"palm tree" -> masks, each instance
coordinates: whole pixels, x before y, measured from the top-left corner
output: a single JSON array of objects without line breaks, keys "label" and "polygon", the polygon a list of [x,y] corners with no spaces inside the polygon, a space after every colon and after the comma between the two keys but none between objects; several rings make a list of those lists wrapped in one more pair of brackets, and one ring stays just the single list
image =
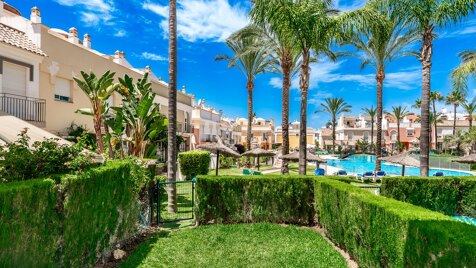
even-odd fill
[{"label": "palm tree", "polygon": [[369,108],[364,108],[362,109],[366,115],[368,115],[371,119],[371,141],[370,146],[372,151],[374,148],[373,140],[374,134],[374,128],[375,118],[377,113],[377,109],[372,106]]},{"label": "palm tree", "polygon": [[453,105],[453,111],[454,115],[453,122],[453,135],[457,134],[456,133],[456,119],[457,121],[456,114],[458,106],[464,102],[465,100],[464,94],[459,90],[455,89],[448,94],[446,98],[446,104],[449,105]]},{"label": "palm tree", "polygon": [[473,126],[473,121],[476,115],[475,116],[476,110],[476,98],[473,98],[473,100],[469,102],[465,101],[461,103],[461,105],[467,114],[467,118],[469,122],[469,128],[471,129]]},{"label": "palm tree", "polygon": [[[335,97],[336,98],[326,98],[324,103],[321,103],[323,110],[331,115],[332,133],[333,151],[333,155],[335,152],[336,130],[337,120],[337,115],[338,115],[345,112],[351,112],[351,105],[347,104],[344,99]],[[321,112],[320,109],[319,111],[315,111],[317,112]]]},{"label": "palm tree", "polygon": [[[444,100],[444,98],[439,91],[431,91],[430,94],[430,99],[432,106],[433,111],[433,115],[437,115],[436,104],[436,102],[439,102]],[[437,144],[438,140],[437,125],[437,120],[433,120],[434,132],[435,149],[439,148],[438,147]],[[431,122],[431,112],[430,115],[430,125],[432,125]],[[431,137],[430,139],[430,146],[431,144]],[[431,133],[431,129],[430,127],[430,131]]]},{"label": "palm tree", "polygon": [[386,68],[392,60],[402,57],[408,54],[405,48],[410,44],[418,40],[418,33],[413,29],[408,27],[408,22],[405,15],[399,14],[397,10],[390,8],[387,0],[378,1],[374,1],[368,2],[364,8],[370,11],[366,13],[368,17],[363,21],[373,21],[370,23],[365,23],[365,25],[358,25],[357,30],[352,33],[348,41],[352,45],[363,53],[362,54],[348,53],[349,55],[362,59],[361,69],[368,65],[372,66],[376,70],[375,80],[376,78],[377,112],[377,129],[376,152],[376,170],[380,170],[380,159],[382,156],[382,147],[383,87]]},{"label": "palm tree", "polygon": [[[271,63],[266,50],[260,49],[261,41],[257,36],[249,35],[244,36],[237,32],[228,38],[225,43],[233,51],[234,55],[233,57],[226,55],[220,55],[216,56],[215,60],[224,60],[228,61],[228,68],[236,67],[246,78],[246,86],[248,94],[248,115],[247,138],[247,150],[251,150],[253,111],[253,99],[254,81],[257,75],[266,72]],[[250,167],[250,159],[248,156],[246,165]]]},{"label": "palm tree", "polygon": [[[104,154],[104,144],[102,138],[102,134],[101,127],[103,127],[104,114],[106,102],[116,89],[118,85],[113,83],[115,74],[114,72],[107,71],[99,78],[93,73],[88,73],[81,71],[81,78],[77,77],[73,78],[81,90],[86,94],[90,101],[92,109],[90,112],[93,117],[93,122],[96,136],[96,140],[99,154]],[[85,109],[81,112],[81,108],[78,112],[83,113]]]},{"label": "palm tree", "polygon": [[465,50],[457,54],[461,60],[461,64],[456,68],[453,71],[451,75],[453,79],[453,82],[456,88],[467,88],[467,80],[469,76],[476,76],[476,50]]},{"label": "palm tree", "polygon": [[[169,40],[168,55],[169,53],[168,84],[168,152],[167,179],[168,182],[175,182],[176,178],[177,164],[177,155],[178,151],[176,143],[177,121],[177,45],[177,33],[176,0],[169,0],[169,26],[168,30]],[[174,183],[169,183],[167,188],[168,192],[168,212],[175,214],[177,210],[176,188]]]},{"label": "palm tree", "polygon": [[[238,34],[241,38],[248,36],[254,36],[261,40],[260,45],[253,49],[268,51],[271,63],[269,67],[271,71],[282,75],[282,137],[283,141],[282,146],[282,155],[289,154],[289,93],[291,85],[291,79],[296,75],[299,70],[300,63],[299,55],[289,42],[289,39],[284,36],[279,36],[267,25],[251,25],[241,30]],[[283,174],[288,174],[289,171],[287,159],[282,161],[281,172]]]},{"label": "palm tree", "polygon": [[252,20],[259,25],[268,25],[279,36],[285,36],[295,49],[299,51],[302,61],[300,75],[300,86],[301,96],[300,119],[299,154],[299,174],[306,174],[307,157],[306,153],[307,107],[307,100],[309,84],[311,53],[312,49],[316,55],[325,54],[335,60],[335,55],[330,51],[330,47],[337,24],[335,18],[330,16],[338,13],[331,8],[332,1],[324,0],[255,0],[254,5],[250,13]]},{"label": "palm tree", "polygon": [[430,88],[431,65],[433,50],[433,39],[435,36],[434,30],[438,27],[442,27],[459,21],[470,13],[474,11],[475,5],[473,0],[444,1],[426,0],[391,0],[394,9],[399,11],[404,16],[406,16],[419,31],[422,37],[419,59],[422,64],[422,97],[421,114],[422,120],[421,124],[420,147],[421,152],[420,157],[420,176],[428,176],[429,164],[429,155],[430,111],[430,98],[431,86]]},{"label": "palm tree", "polygon": [[393,106],[392,109],[392,113],[388,115],[394,116],[393,117],[396,119],[397,127],[397,136],[398,152],[401,152],[402,150],[401,146],[400,131],[400,125],[402,120],[407,116],[411,114],[411,112],[407,110],[407,107],[405,106]]}]

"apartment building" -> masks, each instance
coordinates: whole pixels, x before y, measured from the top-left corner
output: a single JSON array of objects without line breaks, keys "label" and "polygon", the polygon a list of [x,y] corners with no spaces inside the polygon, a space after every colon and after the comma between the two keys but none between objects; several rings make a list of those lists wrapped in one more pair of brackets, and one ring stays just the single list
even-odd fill
[{"label": "apartment building", "polygon": [[197,142],[197,144],[201,144],[213,142],[217,142],[217,138],[221,132],[220,128],[222,112],[218,111],[214,108],[206,106],[206,99],[199,99],[197,103],[195,104],[193,99],[192,123],[194,131],[195,139]]},{"label": "apartment building", "polygon": [[[290,122],[288,130],[289,136],[289,147],[291,150],[300,148],[299,147],[300,127],[300,122],[296,121],[295,121],[291,123]],[[308,127],[306,131],[306,141],[307,147],[312,148],[310,147],[315,147],[316,137],[316,131],[314,128]],[[275,141],[278,146],[282,144],[283,140],[282,133],[282,126],[278,126],[275,130]]]},{"label": "apartment building", "polygon": [[[252,133],[251,148],[271,149],[273,144],[275,143],[275,137],[274,133],[275,129],[274,124],[274,120],[272,119],[266,120],[262,118],[258,118],[254,117],[252,123]],[[241,128],[242,135],[241,136],[241,142],[245,147],[247,143],[247,138],[248,120],[245,118],[237,118],[236,122]]]},{"label": "apartment building", "polygon": [[402,145],[404,150],[419,149],[419,140],[421,129],[421,124],[417,122],[418,115],[411,114],[403,118],[400,123],[400,127],[398,132],[398,126],[395,117],[391,115],[387,115],[385,118],[388,123],[385,140],[385,145],[388,150],[393,151],[398,150],[398,133],[400,134],[400,142]]},{"label": "apartment building", "polygon": [[237,124],[235,120],[232,120],[232,119],[225,116],[224,115],[221,119],[220,124],[220,136],[225,144],[234,145],[234,144],[238,144],[241,142],[241,138],[242,134],[241,126]]},{"label": "apartment building", "polygon": [[[81,71],[92,71],[98,76],[109,70],[116,73],[116,77],[122,77],[127,74],[135,79],[140,79],[147,71],[151,83],[153,92],[157,94],[155,102],[160,104],[160,113],[168,115],[168,84],[156,76],[148,65],[141,68],[132,67],[126,58],[126,54],[122,51],[116,51],[114,55],[107,55],[93,49],[94,45],[93,38],[86,32],[80,40],[78,30],[73,27],[66,31],[49,27],[43,24],[40,11],[37,7],[33,7],[29,18],[25,18],[12,6],[0,1],[0,58],[3,68],[0,77],[0,101],[3,105],[0,109],[7,113],[33,123],[51,132],[62,134],[72,122],[93,129],[92,117],[76,114],[76,109],[91,107],[88,98],[74,82],[73,77],[80,75]],[[178,134],[183,136],[185,140],[185,146],[189,146],[192,133],[190,125],[192,110],[192,97],[183,89],[177,93],[177,108]],[[113,95],[109,102],[113,105],[119,105],[122,99],[117,95]]]}]

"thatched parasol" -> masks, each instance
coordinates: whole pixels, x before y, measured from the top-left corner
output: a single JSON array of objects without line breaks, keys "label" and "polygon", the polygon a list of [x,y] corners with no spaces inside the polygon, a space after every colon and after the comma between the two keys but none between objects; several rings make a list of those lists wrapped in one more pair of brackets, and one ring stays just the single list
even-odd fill
[{"label": "thatched parasol", "polygon": [[475,164],[476,162],[476,154],[471,154],[457,159],[453,159],[452,162],[464,163],[469,164]]},{"label": "thatched parasol", "polygon": [[[327,160],[320,158],[319,156],[308,152],[306,157],[308,162],[316,162],[316,167],[319,167],[319,163],[327,163]],[[296,152],[281,156],[280,158],[284,160],[292,161],[294,162],[299,161],[299,152]]]},{"label": "thatched parasol", "polygon": [[240,154],[239,154],[230,148],[224,145],[220,138],[217,139],[219,140],[215,143],[206,144],[200,145],[197,147],[200,149],[206,150],[216,154],[217,155],[216,160],[217,158],[216,170],[216,174],[218,177],[219,158],[220,154],[227,156],[238,158],[240,157]]},{"label": "thatched parasol", "polygon": [[406,175],[405,174],[405,166],[420,166],[420,161],[410,156],[409,152],[405,152],[400,154],[381,158],[381,160],[392,163],[402,165],[402,176]]},{"label": "thatched parasol", "polygon": [[258,164],[257,169],[258,167],[258,171],[260,167],[259,157],[262,156],[274,156],[275,154],[274,152],[268,151],[260,148],[256,148],[251,150],[250,150],[243,153],[242,156],[257,156]]}]

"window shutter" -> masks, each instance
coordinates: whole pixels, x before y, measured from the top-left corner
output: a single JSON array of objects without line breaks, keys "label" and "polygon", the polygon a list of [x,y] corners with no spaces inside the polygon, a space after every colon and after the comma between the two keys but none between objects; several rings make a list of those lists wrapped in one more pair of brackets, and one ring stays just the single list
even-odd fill
[{"label": "window shutter", "polygon": [[11,63],[4,61],[3,64],[3,72],[2,83],[3,93],[13,94],[22,96],[26,96],[27,72],[28,68],[23,66]]}]

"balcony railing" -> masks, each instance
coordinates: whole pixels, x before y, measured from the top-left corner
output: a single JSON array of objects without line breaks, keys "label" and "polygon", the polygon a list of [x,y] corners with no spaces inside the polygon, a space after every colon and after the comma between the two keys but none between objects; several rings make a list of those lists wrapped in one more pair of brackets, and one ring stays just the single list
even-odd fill
[{"label": "balcony railing", "polygon": [[186,124],[178,123],[177,126],[177,131],[183,133],[193,133],[193,128],[191,124]]},{"label": "balcony railing", "polygon": [[46,114],[46,100],[11,94],[5,93],[0,93],[0,110],[6,113],[19,118],[26,121],[37,122],[45,123]]}]

